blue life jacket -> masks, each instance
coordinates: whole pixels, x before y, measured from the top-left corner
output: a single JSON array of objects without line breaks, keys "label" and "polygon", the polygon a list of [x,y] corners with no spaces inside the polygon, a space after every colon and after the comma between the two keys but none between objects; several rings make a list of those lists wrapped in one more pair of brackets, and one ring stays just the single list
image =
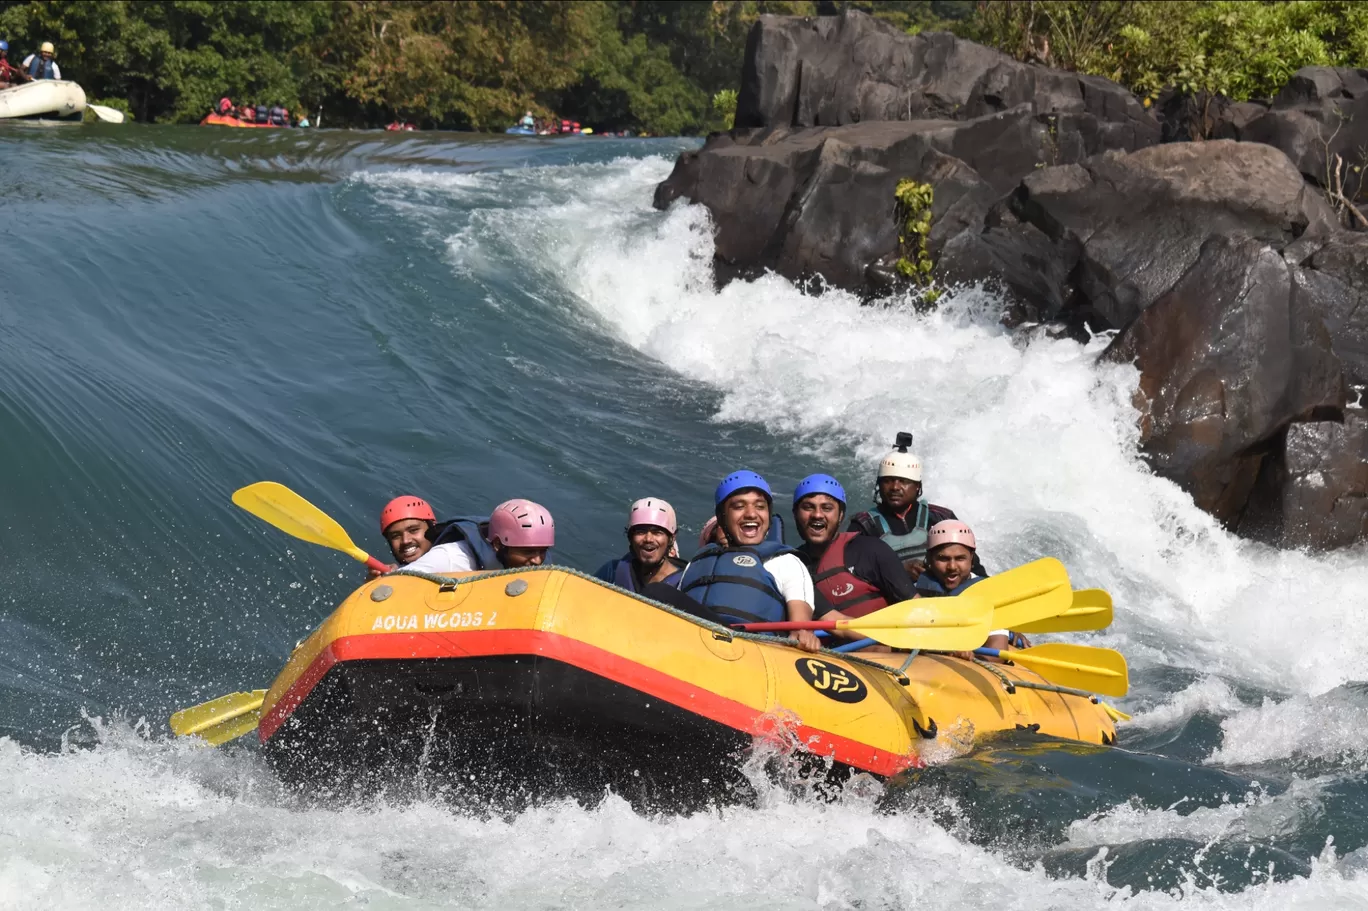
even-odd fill
[{"label": "blue life jacket", "polygon": [[921,596],[928,597],[957,596],[976,583],[982,581],[985,577],[976,575],[972,575],[962,584],[952,592],[947,592],[943,585],[928,571],[921,573],[915,587]]},{"label": "blue life jacket", "polygon": [[52,59],[43,59],[41,54],[34,54],[33,59],[29,67],[28,74],[35,79],[55,79]]},{"label": "blue life jacket", "polygon": [[766,535],[766,542],[777,542],[782,544],[785,540],[784,531],[784,524],[782,515],[778,514],[772,514],[769,528]]},{"label": "blue life jacket", "polygon": [[268,108],[264,105],[257,105],[255,108],[255,123],[267,123],[269,119]]},{"label": "blue life jacket", "polygon": [[[622,557],[606,562],[595,574],[596,578],[614,585],[627,591],[638,593],[635,576],[632,570],[632,560],[629,552]],[[683,570],[677,569],[664,580],[663,584],[677,587]]]},{"label": "blue life jacket", "polygon": [[[495,570],[503,568],[493,547],[487,540],[485,534],[489,520],[488,516],[478,517],[465,516],[435,524],[427,531],[427,536],[434,546],[465,540],[475,554],[479,570]],[[550,563],[549,552],[546,562]]]},{"label": "blue life jacket", "polygon": [[776,541],[765,541],[753,547],[724,547],[715,544],[709,545],[698,552],[684,570],[678,586],[682,591],[729,622],[737,623],[760,622],[781,622],[787,619],[787,601],[779,591],[772,575],[764,568],[763,561],[784,553],[797,553],[794,549]]}]

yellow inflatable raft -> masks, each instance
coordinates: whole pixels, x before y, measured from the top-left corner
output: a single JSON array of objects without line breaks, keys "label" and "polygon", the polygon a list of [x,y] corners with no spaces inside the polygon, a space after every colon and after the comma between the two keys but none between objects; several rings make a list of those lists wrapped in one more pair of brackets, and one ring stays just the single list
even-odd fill
[{"label": "yellow inflatable raft", "polygon": [[663,781],[720,774],[760,737],[819,758],[832,768],[891,776],[923,764],[928,751],[941,739],[961,744],[990,733],[1023,729],[1091,744],[1109,744],[1116,737],[1112,721],[1097,700],[1074,690],[1062,691],[1023,667],[982,664],[934,654],[841,655],[803,652],[782,639],[737,633],[674,611],[576,572],[555,566],[444,578],[398,573],[373,580],[354,592],[313,634],[299,644],[265,697],[258,733],[269,761],[287,781],[354,785],[374,773],[443,767],[450,781],[498,780],[506,787],[582,775],[590,788],[620,785],[617,779]]}]

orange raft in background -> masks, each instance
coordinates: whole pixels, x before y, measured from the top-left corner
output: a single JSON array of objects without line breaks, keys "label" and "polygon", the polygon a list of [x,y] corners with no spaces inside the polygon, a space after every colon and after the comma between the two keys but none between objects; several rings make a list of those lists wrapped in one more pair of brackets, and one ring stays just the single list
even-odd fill
[{"label": "orange raft in background", "polygon": [[1115,741],[1114,723],[1094,697],[1053,687],[1030,670],[930,654],[848,655],[803,652],[781,639],[736,633],[656,604],[568,569],[540,567],[444,578],[398,572],[363,584],[295,650],[265,697],[258,732],[266,756],[282,778],[295,784],[371,791],[400,773],[434,772],[457,788],[509,795],[676,788],[686,781],[705,782],[714,790],[738,778],[739,756],[760,737],[812,754],[841,775],[857,770],[888,777],[921,765],[933,743],[964,745],[983,735],[1023,729],[1100,746]]},{"label": "orange raft in background", "polygon": [[233,116],[210,113],[200,121],[200,125],[214,125],[243,128],[286,128],[285,124],[258,123],[245,121]]}]

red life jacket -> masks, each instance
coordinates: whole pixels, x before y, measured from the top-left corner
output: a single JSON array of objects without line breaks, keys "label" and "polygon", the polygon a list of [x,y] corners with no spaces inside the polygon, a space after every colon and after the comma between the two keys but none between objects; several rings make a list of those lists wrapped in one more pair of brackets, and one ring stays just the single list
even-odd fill
[{"label": "red life jacket", "polygon": [[845,563],[845,550],[848,542],[859,533],[853,532],[845,532],[837,534],[824,553],[818,565],[814,578],[815,587],[824,595],[832,606],[848,617],[861,617],[887,606],[887,602],[878,588],[855,575]]}]

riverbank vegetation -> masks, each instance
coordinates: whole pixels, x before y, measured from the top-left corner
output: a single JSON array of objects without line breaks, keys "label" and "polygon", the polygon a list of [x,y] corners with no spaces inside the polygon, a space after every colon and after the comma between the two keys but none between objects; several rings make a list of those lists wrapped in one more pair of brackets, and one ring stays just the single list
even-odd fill
[{"label": "riverbank vegetation", "polygon": [[21,58],[46,39],[56,42],[64,73],[82,84],[89,96],[129,109],[139,121],[196,122],[224,94],[242,102],[280,104],[315,117],[320,109],[328,126],[375,126],[396,119],[447,129],[502,130],[529,109],[541,117],[563,116],[600,129],[684,135],[728,127],[749,27],[762,14],[814,15],[848,6],[865,10],[907,32],[944,28],[1026,59],[1111,77],[1148,99],[1167,86],[1243,99],[1271,94],[1296,69],[1307,64],[1362,65],[1368,60],[1368,5],[1351,2],[1242,2],[1238,0],[1004,0],[978,3],[950,0],[866,0],[862,2],[786,0],[223,0],[0,0],[0,31]]}]

